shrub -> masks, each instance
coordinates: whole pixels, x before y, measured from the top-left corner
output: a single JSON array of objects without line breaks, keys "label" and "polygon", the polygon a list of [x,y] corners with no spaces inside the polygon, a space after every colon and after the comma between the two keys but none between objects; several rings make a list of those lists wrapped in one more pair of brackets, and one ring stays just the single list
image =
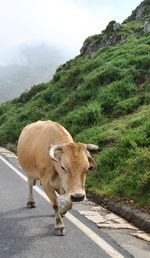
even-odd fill
[{"label": "shrub", "polygon": [[32,97],[36,95],[38,93],[44,90],[45,88],[46,90],[47,84],[42,83],[42,84],[32,86],[32,88],[28,91],[26,91],[23,93],[21,95],[18,99],[14,99],[13,103],[17,104],[21,103],[24,104],[32,99]]},{"label": "shrub", "polygon": [[137,110],[137,109],[141,104],[141,102],[140,97],[135,97],[127,99],[126,99],[122,101],[118,102],[114,108],[113,113],[114,116],[117,116],[129,114]]},{"label": "shrub", "polygon": [[74,135],[78,133],[88,127],[92,126],[97,123],[100,119],[101,117],[101,113],[100,106],[96,103],[92,103],[92,104],[87,106],[76,109],[73,111],[68,113],[64,119],[62,119],[63,125],[64,123],[67,128],[70,128],[71,133]]},{"label": "shrub", "polygon": [[111,115],[115,107],[120,101],[125,99],[133,95],[136,91],[135,85],[129,82],[123,81],[118,81],[116,82],[115,82],[106,87],[107,88],[102,89],[99,95],[99,99],[101,103],[102,112],[108,115]]}]

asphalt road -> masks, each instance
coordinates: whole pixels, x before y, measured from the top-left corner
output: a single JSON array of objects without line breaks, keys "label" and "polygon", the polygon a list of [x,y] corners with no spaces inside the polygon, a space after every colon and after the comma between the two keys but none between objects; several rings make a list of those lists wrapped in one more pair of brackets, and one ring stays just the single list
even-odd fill
[{"label": "asphalt road", "polygon": [[59,237],[54,234],[54,214],[50,205],[39,191],[40,191],[38,187],[34,193],[37,206],[35,209],[27,209],[26,205],[27,185],[23,178],[22,178],[15,172],[21,169],[15,164],[11,167],[0,154],[0,258],[11,257],[46,258],[46,257],[55,258],[61,257],[66,258],[105,258],[112,257],[114,258],[133,257],[113,241],[109,236],[99,229],[92,223],[82,216],[76,211],[69,212],[64,221],[66,228],[66,235]]}]

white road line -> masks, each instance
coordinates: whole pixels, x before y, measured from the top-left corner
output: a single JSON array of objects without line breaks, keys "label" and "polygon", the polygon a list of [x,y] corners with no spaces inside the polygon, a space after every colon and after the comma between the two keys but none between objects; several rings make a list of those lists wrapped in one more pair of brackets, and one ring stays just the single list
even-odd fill
[{"label": "white road line", "polygon": [[[64,216],[69,220],[85,234],[101,248],[109,255],[113,258],[123,258],[126,257],[122,255],[109,244],[92,230],[89,228],[78,219],[70,213],[69,212]],[[17,169],[5,159],[0,155],[0,159],[9,167],[18,175],[25,181],[27,182],[27,177],[25,176]],[[40,194],[46,201],[50,202],[47,196],[39,187],[35,186],[34,185],[34,190]]]}]

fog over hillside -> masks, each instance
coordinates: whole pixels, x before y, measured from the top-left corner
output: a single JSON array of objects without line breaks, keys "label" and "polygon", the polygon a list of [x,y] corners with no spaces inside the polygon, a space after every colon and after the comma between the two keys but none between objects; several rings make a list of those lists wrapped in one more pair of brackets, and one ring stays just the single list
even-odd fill
[{"label": "fog over hillside", "polygon": [[80,49],[85,39],[91,35],[98,34],[103,30],[111,20],[115,20],[118,22],[122,22],[141,1],[142,0],[114,0],[60,0],[31,0],[12,0],[0,1],[1,5],[0,12],[0,103],[18,96],[25,90],[30,88],[33,85],[43,82],[49,81],[54,73],[55,69],[60,65],[80,54]]},{"label": "fog over hillside", "polygon": [[0,102],[3,102],[13,98],[20,95],[23,91],[29,89],[33,85],[49,81],[54,73],[57,67],[62,63],[66,61],[66,57],[63,56],[60,50],[59,50],[54,46],[47,45],[42,43],[38,45],[23,45],[14,50],[14,55],[10,64],[0,65]]}]

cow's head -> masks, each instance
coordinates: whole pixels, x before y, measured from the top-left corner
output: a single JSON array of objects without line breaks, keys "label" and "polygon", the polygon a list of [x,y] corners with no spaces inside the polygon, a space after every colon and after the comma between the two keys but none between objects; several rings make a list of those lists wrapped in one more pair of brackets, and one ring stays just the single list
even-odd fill
[{"label": "cow's head", "polygon": [[55,161],[55,167],[59,176],[61,181],[61,185],[69,201],[82,201],[85,197],[85,180],[87,171],[94,169],[96,164],[94,160],[91,156],[89,151],[92,150],[98,150],[98,146],[92,144],[72,143],[65,143],[67,144],[56,145],[52,145],[49,151],[50,158]]}]

